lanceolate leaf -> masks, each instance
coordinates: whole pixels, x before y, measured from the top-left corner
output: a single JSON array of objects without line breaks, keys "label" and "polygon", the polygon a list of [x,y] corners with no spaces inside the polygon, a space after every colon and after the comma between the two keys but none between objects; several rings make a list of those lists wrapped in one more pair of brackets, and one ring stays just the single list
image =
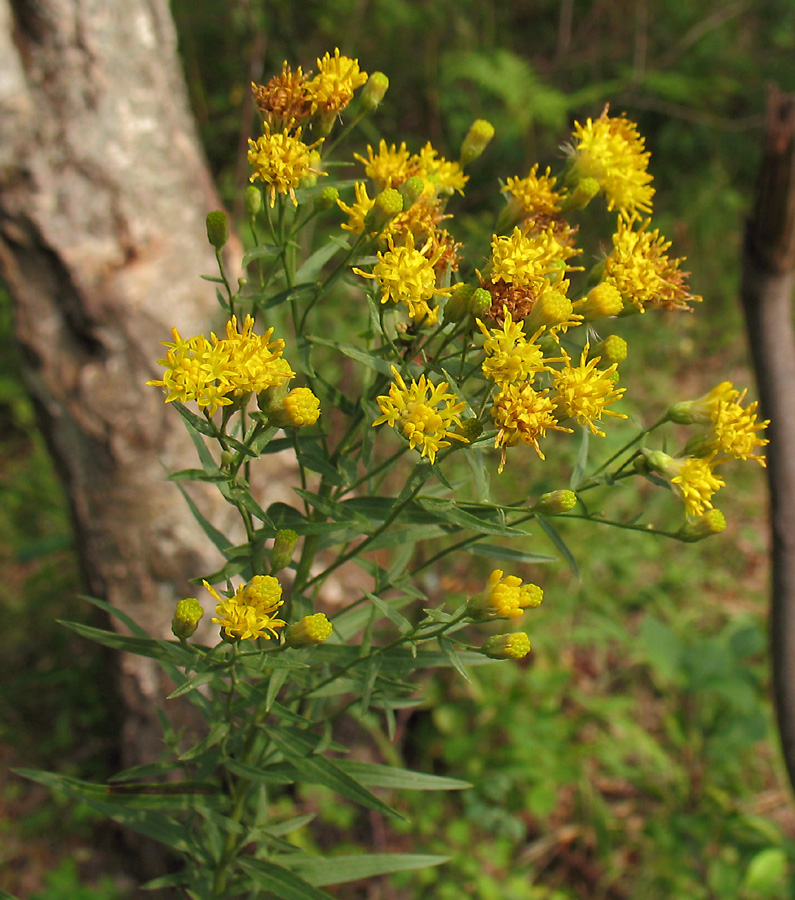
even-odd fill
[{"label": "lanceolate leaf", "polygon": [[282,862],[312,885],[321,886],[340,884],[399,871],[414,870],[439,865],[448,861],[450,857],[412,854],[365,854],[345,856],[323,857],[296,854],[282,858]]},{"label": "lanceolate leaf", "polygon": [[335,900],[332,896],[318,889],[293,872],[274,863],[253,859],[240,859],[240,865],[258,885],[282,900]]},{"label": "lanceolate leaf", "polygon": [[470,788],[470,783],[456,779],[423,773],[390,766],[344,759],[337,760],[338,767],[364,786],[412,790],[458,790]]},{"label": "lanceolate leaf", "polygon": [[297,729],[281,727],[268,732],[270,738],[288,762],[295,767],[302,780],[323,784],[345,797],[359,804],[392,817],[404,818],[386,804],[359,784],[330,759],[314,752],[315,742],[304,732]]}]

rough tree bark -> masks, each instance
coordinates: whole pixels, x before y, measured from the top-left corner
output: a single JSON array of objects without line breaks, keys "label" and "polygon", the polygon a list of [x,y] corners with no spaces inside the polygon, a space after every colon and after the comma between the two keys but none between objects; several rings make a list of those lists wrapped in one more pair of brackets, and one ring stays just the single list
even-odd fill
[{"label": "rough tree bark", "polygon": [[[203,331],[219,312],[211,287],[197,275],[216,270],[215,258],[205,236],[204,215],[219,204],[194,129],[177,52],[176,36],[167,0],[0,0],[0,272],[14,300],[18,336],[24,355],[24,373],[40,415],[41,424],[71,502],[77,542],[88,590],[126,612],[154,632],[167,632],[175,601],[193,591],[184,579],[219,566],[219,555],[189,515],[176,487],[164,482],[164,472],[195,464],[187,434],[159,391],[144,384],[158,374],[159,345],[175,323],[183,334]],[[122,748],[125,762],[141,762],[162,750],[153,699],[161,694],[155,667],[141,658],[124,658],[121,682],[126,711]]]},{"label": "rough tree bark", "polygon": [[767,467],[771,498],[772,572],[771,638],[774,692],[783,752],[791,783],[795,787],[795,452],[795,339],[792,320],[792,298],[795,285],[795,96],[782,94],[774,86],[769,92],[762,164],[754,207],[747,223],[743,259],[742,298],[763,414],[772,421],[768,430]]}]

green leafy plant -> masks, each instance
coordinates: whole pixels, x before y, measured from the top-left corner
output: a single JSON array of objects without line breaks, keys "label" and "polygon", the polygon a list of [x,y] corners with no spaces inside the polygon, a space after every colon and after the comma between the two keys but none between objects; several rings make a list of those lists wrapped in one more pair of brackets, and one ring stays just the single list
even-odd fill
[{"label": "green leafy plant", "polygon": [[[183,338],[175,327],[154,386],[179,413],[195,444],[199,465],[170,475],[225,562],[215,573],[192,573],[211,599],[220,640],[198,629],[205,610],[199,598],[185,598],[175,609],[172,640],[155,637],[98,598],[95,605],[119,619],[127,635],[71,622],[73,631],[108,647],[154,658],[176,686],[169,698],[188,697],[207,725],[192,742],[163,722],[167,751],[160,762],[127,770],[105,785],[38,771],[24,774],[77,798],[175,851],[185,867],[148,887],[184,887],[188,896],[207,900],[266,893],[292,900],[328,897],[321,887],[440,864],[445,856],[404,853],[313,854],[299,836],[313,815],[288,802],[301,787],[318,785],[362,809],[400,821],[401,813],[380,791],[462,790],[467,782],[352,758],[336,729],[343,716],[381,730],[384,747],[395,734],[398,714],[422,704],[420,677],[437,668],[457,671],[529,654],[528,633],[505,628],[542,603],[543,590],[523,577],[526,568],[556,560],[531,543],[531,524],[576,573],[580,567],[555,521],[560,517],[692,543],[721,531],[726,522],[711,503],[731,459],[763,461],[756,406],[726,381],[696,400],[677,402],[659,421],[618,440],[618,421],[630,418],[618,372],[628,346],[610,327],[620,319],[691,309],[686,275],[649,219],[654,191],[643,140],[630,120],[605,113],[574,128],[564,170],[509,178],[490,247],[466,253],[448,229],[448,206],[494,134],[489,122],[475,121],[453,163],[428,144],[417,151],[384,142],[355,157],[369,179],[334,179],[330,173],[349,174],[333,154],[357,124],[376,110],[389,84],[385,74],[362,74],[357,62],[336,52],[321,59],[315,77],[289,68],[254,90],[264,132],[248,143],[252,174],[245,201],[252,243],[242,259],[246,274],[235,286],[222,255],[230,233],[224,212],[209,213],[206,234],[218,257],[217,296],[227,319],[223,333]],[[287,448],[296,456],[295,505],[271,501],[253,486],[258,463]],[[498,480],[505,466],[524,466],[547,455],[572,459],[566,486],[524,484],[508,498]],[[586,272],[577,226],[589,204],[604,202],[613,215],[612,250]],[[465,554],[523,572],[477,571],[480,590],[440,592],[428,577],[440,564]],[[231,537],[205,518],[185,485],[192,481],[211,483],[238,513],[244,539]],[[686,517],[669,530],[643,519],[644,499],[623,489],[632,483],[671,490]],[[355,596],[333,609],[322,591],[348,562],[361,572]],[[663,425],[671,439],[690,426],[690,439],[678,454],[654,445]],[[541,783],[528,796],[540,816],[552,807]],[[550,751],[565,737],[565,723],[549,715]],[[715,650],[716,671],[735,690],[722,650]],[[333,136],[356,91],[361,93],[347,123]],[[346,323],[342,337],[327,325],[337,315]]]}]

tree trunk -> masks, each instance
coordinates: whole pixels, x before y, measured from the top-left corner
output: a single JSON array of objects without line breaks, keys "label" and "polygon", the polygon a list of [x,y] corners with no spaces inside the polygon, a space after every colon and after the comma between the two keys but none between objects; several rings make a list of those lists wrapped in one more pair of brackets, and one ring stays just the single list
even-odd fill
[{"label": "tree trunk", "polygon": [[[13,298],[26,379],[40,415],[40,422],[71,502],[79,554],[89,592],[123,610],[153,633],[168,634],[175,601],[196,591],[185,580],[218,567],[223,560],[192,518],[175,485],[165,482],[165,471],[195,465],[194,449],[174,410],[164,404],[162,391],[144,385],[161,371],[156,362],[174,324],[184,336],[204,331],[219,314],[212,287],[197,276],[217,270],[214,255],[205,236],[204,215],[219,204],[194,129],[177,52],[177,42],[167,0],[0,0],[0,272]],[[122,749],[125,764],[157,758],[163,748],[155,708],[163,696],[156,666],[138,657],[124,657],[121,683],[126,712]],[[199,498],[217,524],[223,502],[212,492]]]},{"label": "tree trunk", "polygon": [[772,87],[768,100],[764,153],[755,205],[747,223],[743,261],[742,297],[763,415],[769,419],[767,458],[771,499],[772,569],[771,644],[774,692],[783,752],[791,783],[795,786],[795,452],[795,336],[792,323],[792,297],[795,280],[795,96],[782,94]]}]

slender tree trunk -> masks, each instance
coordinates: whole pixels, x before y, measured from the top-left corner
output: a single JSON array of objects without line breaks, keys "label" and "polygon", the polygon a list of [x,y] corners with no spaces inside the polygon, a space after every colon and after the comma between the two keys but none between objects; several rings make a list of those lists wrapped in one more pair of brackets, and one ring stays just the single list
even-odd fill
[{"label": "slender tree trunk", "polygon": [[[223,560],[190,515],[176,487],[164,481],[166,472],[195,464],[195,454],[186,433],[159,390],[144,385],[160,371],[156,362],[174,324],[184,335],[204,331],[220,314],[212,287],[197,276],[217,270],[214,255],[205,237],[204,215],[219,204],[194,129],[177,52],[176,36],[167,0],[0,0],[0,271],[13,299],[26,379],[40,415],[42,428],[70,499],[80,557],[89,593],[108,601],[156,633],[168,633],[175,601],[196,591],[185,580],[216,568]],[[125,763],[157,758],[163,748],[155,708],[163,696],[156,667],[139,657],[124,657],[121,684],[126,711],[122,748]],[[198,499],[217,523],[221,511],[214,492]]]},{"label": "slender tree trunk", "polygon": [[772,568],[771,642],[774,690],[782,747],[791,783],[795,786],[795,451],[795,338],[792,321],[792,298],[795,279],[795,96],[783,94],[771,87],[768,104],[763,161],[754,208],[747,223],[743,261],[742,298],[763,413],[769,420],[767,458],[771,500]]}]

